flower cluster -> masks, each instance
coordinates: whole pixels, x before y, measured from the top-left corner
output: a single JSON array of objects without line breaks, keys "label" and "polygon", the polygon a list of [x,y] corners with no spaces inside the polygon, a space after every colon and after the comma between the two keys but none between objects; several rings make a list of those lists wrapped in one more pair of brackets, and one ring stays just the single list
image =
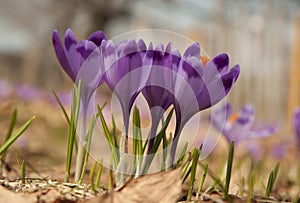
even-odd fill
[{"label": "flower cluster", "polygon": [[99,31],[95,32],[86,40],[78,41],[69,28],[65,34],[64,45],[62,44],[57,31],[53,31],[53,41],[55,52],[60,63],[65,71],[75,83],[82,79],[82,98],[87,105],[92,94],[104,81],[108,85],[119,100],[122,108],[125,135],[128,136],[129,117],[133,105],[138,95],[142,94],[145,98],[151,110],[152,126],[148,146],[148,153],[150,152],[154,141],[159,121],[166,109],[173,105],[176,113],[176,126],[172,145],[171,154],[175,154],[178,139],[183,128],[190,118],[198,112],[214,105],[224,98],[230,90],[238,78],[240,70],[238,64],[229,70],[229,58],[227,54],[220,54],[210,60],[206,57],[201,56],[201,52],[200,45],[196,42],[190,45],[182,55],[177,49],[173,49],[171,43],[166,45],[160,44],[154,47],[151,42],[148,46],[143,40],[126,40],[116,44],[106,38],[105,34]]}]

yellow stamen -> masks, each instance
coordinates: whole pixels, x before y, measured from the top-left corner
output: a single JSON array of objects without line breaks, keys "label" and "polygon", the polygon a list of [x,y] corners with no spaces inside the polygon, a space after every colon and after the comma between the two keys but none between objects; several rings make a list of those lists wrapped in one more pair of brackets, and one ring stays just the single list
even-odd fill
[{"label": "yellow stamen", "polygon": [[231,124],[232,124],[238,119],[238,115],[239,114],[235,113],[233,114],[228,118],[228,122]]},{"label": "yellow stamen", "polygon": [[205,56],[200,56],[200,58],[203,66],[204,68],[207,63],[207,62],[211,61],[209,60],[211,59]]}]

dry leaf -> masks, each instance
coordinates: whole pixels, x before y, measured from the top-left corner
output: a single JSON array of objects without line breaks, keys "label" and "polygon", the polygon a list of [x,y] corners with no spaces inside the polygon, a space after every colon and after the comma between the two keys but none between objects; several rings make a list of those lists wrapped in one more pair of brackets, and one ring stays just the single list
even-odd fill
[{"label": "dry leaf", "polygon": [[174,203],[179,197],[182,193],[181,176],[182,172],[180,168],[176,170],[152,174],[128,181],[125,185],[118,189],[108,194],[96,197],[83,201],[83,203],[119,203],[123,202],[130,203],[137,203],[141,202],[146,203],[155,203],[159,202],[168,203]]},{"label": "dry leaf", "polygon": [[0,186],[0,202],[6,203],[25,203],[23,202],[30,203],[34,203],[36,202],[36,198],[28,195],[17,193],[14,192],[7,189],[2,186]]}]

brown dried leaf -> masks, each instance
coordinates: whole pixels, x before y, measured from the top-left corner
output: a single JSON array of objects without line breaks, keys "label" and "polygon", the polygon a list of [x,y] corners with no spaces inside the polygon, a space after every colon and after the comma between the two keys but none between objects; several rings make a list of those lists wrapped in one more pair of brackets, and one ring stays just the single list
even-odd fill
[{"label": "brown dried leaf", "polygon": [[36,202],[36,198],[35,197],[31,197],[27,195],[13,192],[14,191],[11,191],[2,186],[0,186],[0,202],[5,202],[10,203],[8,202],[17,203],[25,203],[23,202],[30,203],[34,203]]},{"label": "brown dried leaf", "polygon": [[181,168],[176,170],[152,174],[128,181],[125,185],[118,189],[108,194],[92,198],[88,200],[82,201],[85,203],[119,203],[123,202],[130,203],[137,203],[141,202],[148,203],[155,203],[159,202],[168,203],[174,203],[179,197],[182,193],[181,176]]}]

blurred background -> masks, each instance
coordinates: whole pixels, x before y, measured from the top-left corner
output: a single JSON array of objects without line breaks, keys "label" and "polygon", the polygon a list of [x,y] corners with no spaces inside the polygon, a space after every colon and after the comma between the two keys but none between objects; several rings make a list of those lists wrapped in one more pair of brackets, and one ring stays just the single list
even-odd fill
[{"label": "blurred background", "polygon": [[186,36],[195,41],[199,41],[210,57],[222,52],[227,52],[230,56],[232,65],[238,63],[241,67],[241,75],[237,84],[229,96],[231,102],[238,108],[247,103],[253,103],[257,109],[257,118],[284,122],[290,118],[292,112],[300,102],[300,36],[300,1],[292,0],[268,0],[264,1],[254,0],[247,1],[239,0],[210,0],[189,0],[185,1],[175,0],[136,1],[129,0],[26,0],[21,2],[17,0],[6,1],[0,0],[0,79],[5,80],[13,85],[27,84],[48,90],[70,87],[71,82],[61,69],[55,56],[52,45],[51,36],[53,30],[57,29],[62,37],[66,28],[71,28],[79,39],[83,39],[96,30],[104,30],[110,38],[126,32],[146,28],[155,28],[173,31]]},{"label": "blurred background", "polygon": [[[51,36],[54,29],[58,30],[62,38],[67,28],[71,28],[78,39],[85,39],[88,35],[97,30],[103,30],[107,35],[109,39],[126,32],[151,28],[167,30],[181,34],[195,41],[199,42],[210,58],[224,51],[230,55],[231,65],[240,64],[241,72],[239,79],[229,94],[228,99],[236,110],[249,102],[256,107],[256,118],[258,122],[267,123],[275,123],[279,126],[275,135],[252,144],[247,142],[245,146],[252,147],[254,159],[261,159],[257,152],[263,151],[278,159],[290,159],[295,156],[286,155],[286,150],[296,149],[295,134],[292,127],[292,116],[296,107],[300,106],[300,0],[184,0],[74,0],[0,0],[0,143],[2,143],[9,124],[9,118],[14,108],[18,108],[18,127],[33,115],[38,116],[27,131],[15,142],[7,160],[14,162],[16,156],[26,157],[28,166],[33,170],[51,177],[55,172],[55,178],[63,178],[68,135],[68,126],[50,90],[55,89],[66,108],[70,108],[70,93],[72,82],[59,65],[53,49]],[[227,147],[221,147],[214,161],[218,164],[223,163]],[[296,165],[293,159],[287,167]],[[223,146],[227,144],[223,138]],[[293,175],[290,180],[296,180]],[[109,116],[110,112],[104,112]]]},{"label": "blurred background", "polygon": [[[232,65],[238,63],[241,67],[241,74],[228,99],[237,110],[246,103],[252,103],[256,108],[256,118],[263,121],[279,123],[287,129],[291,129],[291,118],[294,110],[300,103],[300,0],[294,0],[226,0],[185,0],[155,0],[151,1],[141,0],[26,0],[0,0],[0,97],[3,104],[7,104],[8,108],[3,107],[0,114],[8,115],[14,105],[19,106],[20,111],[28,115],[39,114],[47,122],[39,127],[49,129],[45,132],[56,137],[67,130],[61,114],[53,117],[54,125],[58,128],[48,128],[51,110],[54,106],[37,103],[39,98],[47,98],[47,102],[53,103],[52,89],[68,96],[68,92],[71,88],[72,82],[62,70],[57,60],[53,49],[51,37],[53,30],[57,29],[62,37],[67,28],[71,28],[78,39],[83,39],[96,30],[103,30],[111,38],[125,32],[148,28],[164,29],[184,35],[194,41],[198,41],[210,57],[226,51],[230,56]],[[2,116],[3,124],[7,126],[7,116]],[[12,104],[11,95],[19,100]],[[37,131],[36,134],[43,134],[45,130]],[[19,104],[20,99],[25,100],[25,104]],[[67,97],[64,102],[69,102]],[[41,104],[41,109],[37,108]]]}]

